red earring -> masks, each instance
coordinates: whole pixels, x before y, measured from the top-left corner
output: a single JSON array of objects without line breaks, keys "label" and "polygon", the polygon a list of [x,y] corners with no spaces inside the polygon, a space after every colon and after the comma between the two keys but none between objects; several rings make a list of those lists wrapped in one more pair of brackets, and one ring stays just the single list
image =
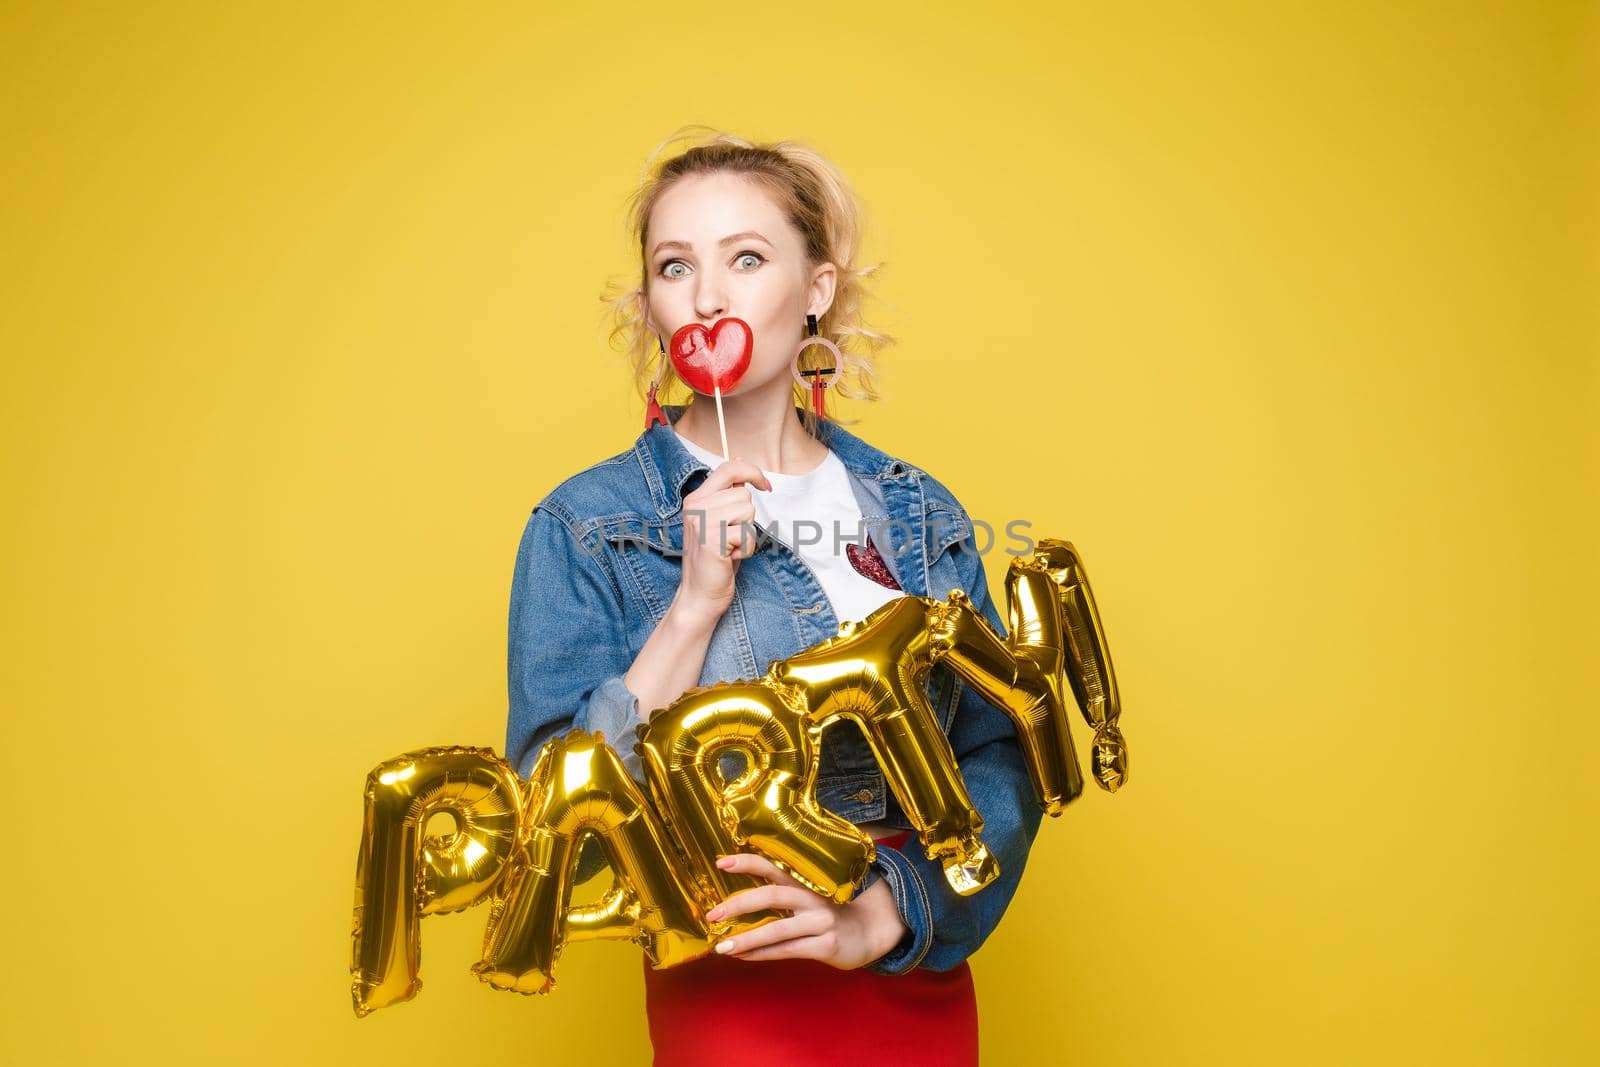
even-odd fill
[{"label": "red earring", "polygon": [[[842,366],[843,358],[839,348],[832,341],[818,335],[817,319],[815,315],[807,313],[806,320],[808,334],[796,351],[793,372],[794,376],[803,388],[809,388],[813,410],[819,420],[826,420],[825,401],[826,390],[832,385]],[[807,353],[806,348],[814,345],[824,346],[832,355],[832,364],[827,366],[821,353]]]},{"label": "red earring", "polygon": [[648,403],[645,418],[644,429],[648,430],[659,423],[670,427],[670,422],[657,400],[657,390],[661,374],[666,364],[666,354],[663,342],[660,349],[661,360],[655,379],[651,384],[648,391]]}]

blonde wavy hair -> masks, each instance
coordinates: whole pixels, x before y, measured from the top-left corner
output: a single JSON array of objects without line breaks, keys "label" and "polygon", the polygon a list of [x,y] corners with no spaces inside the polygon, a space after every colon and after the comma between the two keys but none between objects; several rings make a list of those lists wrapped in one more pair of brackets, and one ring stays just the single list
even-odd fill
[{"label": "blonde wavy hair", "polygon": [[[827,261],[837,268],[835,295],[829,310],[818,319],[818,335],[835,342],[844,358],[828,393],[852,399],[879,400],[875,357],[895,339],[868,326],[861,308],[868,294],[865,279],[884,265],[857,266],[864,208],[839,169],[815,149],[794,141],[755,143],[733,134],[697,124],[682,127],[653,151],[642,169],[639,187],[627,202],[627,233],[638,245],[640,264],[637,282],[612,279],[601,299],[607,306],[610,346],[624,355],[642,401],[659,372],[657,399],[664,404],[673,391],[691,394],[659,347],[659,340],[645,323],[649,269],[645,233],[656,201],[678,180],[693,175],[732,171],[760,184],[801,236],[810,268]],[[795,383],[794,403],[803,410],[806,430],[816,436],[819,428],[806,391]],[[667,146],[687,141],[689,146],[663,159]],[[829,421],[855,422],[837,419],[830,409]]]}]

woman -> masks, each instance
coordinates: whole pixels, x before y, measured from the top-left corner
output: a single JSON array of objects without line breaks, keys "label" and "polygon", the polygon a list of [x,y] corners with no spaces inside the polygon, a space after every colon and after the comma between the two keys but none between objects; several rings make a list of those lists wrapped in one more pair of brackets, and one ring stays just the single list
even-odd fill
[{"label": "woman", "polygon": [[[628,339],[640,381],[652,350],[657,352],[648,426],[631,448],[567,478],[533,509],[519,548],[510,608],[508,756],[526,777],[540,745],[572,727],[605,734],[638,778],[633,728],[691,687],[762,675],[770,664],[816,644],[896,596],[944,597],[959,587],[1003,635],[965,509],[925,471],[876,449],[817,412],[811,388],[801,388],[796,361],[825,353],[809,334],[836,341],[846,366],[835,368],[841,393],[875,398],[869,352],[886,342],[859,321],[863,273],[854,266],[860,211],[844,180],[826,159],[792,142],[762,145],[719,134],[666,161],[642,184],[631,216],[644,267],[642,283],[618,300],[617,334]],[[852,901],[839,905],[806,889],[759,854],[726,856],[718,864],[769,883],[731,896],[707,914],[713,921],[773,906],[790,916],[720,942],[717,956],[658,971],[645,967],[647,1013],[657,1064],[700,1064],[758,1057],[765,1064],[840,1062],[971,1064],[977,1061],[976,1002],[967,958],[992,931],[1017,887],[1040,818],[1010,720],[941,665],[929,673],[928,699],[949,738],[1001,874],[970,898],[951,891],[937,862],[926,859],[859,730],[828,731],[816,791],[823,806],[860,826],[879,843],[870,876]],[[711,325],[728,316],[748,322],[755,340],[748,371],[721,399],[730,456],[724,461],[715,402],[696,393],[686,405],[656,405],[656,387],[676,382],[664,343],[685,324]],[[578,878],[598,869],[598,853],[586,849]]]}]

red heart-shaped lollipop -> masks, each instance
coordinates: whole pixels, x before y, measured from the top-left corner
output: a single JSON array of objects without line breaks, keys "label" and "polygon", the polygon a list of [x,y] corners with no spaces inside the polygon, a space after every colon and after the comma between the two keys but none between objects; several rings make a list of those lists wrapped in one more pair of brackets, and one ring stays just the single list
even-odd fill
[{"label": "red heart-shaped lollipop", "polygon": [[698,323],[687,324],[675,332],[670,342],[670,356],[678,376],[698,393],[709,395],[718,389],[725,394],[736,385],[750,364],[753,345],[751,326],[736,317],[726,317],[716,321],[709,329]]}]

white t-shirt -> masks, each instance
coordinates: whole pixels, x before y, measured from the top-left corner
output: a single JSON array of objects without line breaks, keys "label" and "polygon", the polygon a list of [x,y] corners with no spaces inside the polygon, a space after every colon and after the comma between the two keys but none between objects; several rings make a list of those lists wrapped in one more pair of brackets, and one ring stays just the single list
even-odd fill
[{"label": "white t-shirt", "polygon": [[[837,455],[831,449],[822,463],[809,473],[794,475],[763,471],[773,490],[769,493],[750,487],[756,514],[756,524],[770,536],[794,550],[815,573],[839,621],[861,621],[874,610],[905,592],[887,587],[858,572],[850,562],[846,546],[852,543],[864,547],[869,532],[850,484],[848,472]],[[720,454],[704,449],[677,433],[677,440],[692,454],[714,469],[725,461]]]}]

